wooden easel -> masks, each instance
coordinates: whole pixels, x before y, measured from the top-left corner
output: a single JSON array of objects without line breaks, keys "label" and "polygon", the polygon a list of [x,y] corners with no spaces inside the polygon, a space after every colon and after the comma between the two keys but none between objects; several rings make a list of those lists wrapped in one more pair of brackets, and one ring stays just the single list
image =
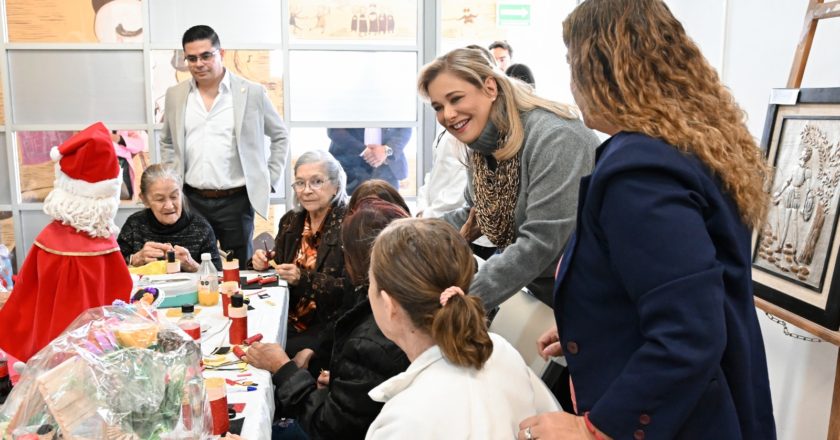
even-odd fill
[{"label": "wooden easel", "polygon": [[[840,1],[809,0],[809,4],[806,13],[803,28],[794,58],[788,81],[787,88],[795,89],[800,88],[811,47],[819,20],[840,17]],[[840,332],[830,330],[755,296],[755,303],[757,307],[815,335],[824,341],[840,346]],[[838,351],[836,370],[827,439],[832,440],[840,440],[840,351]]]}]

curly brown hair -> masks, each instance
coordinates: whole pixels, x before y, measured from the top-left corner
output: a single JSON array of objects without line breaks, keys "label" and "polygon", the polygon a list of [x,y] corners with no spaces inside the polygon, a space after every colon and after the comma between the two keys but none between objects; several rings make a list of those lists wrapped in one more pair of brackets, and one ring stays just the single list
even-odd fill
[{"label": "curly brown hair", "polygon": [[729,90],[721,84],[719,77],[662,0],[587,0],[580,4],[563,22],[563,37],[567,48],[573,86],[583,109],[604,121],[623,130],[642,133],[665,141],[682,151],[695,155],[711,169],[737,204],[743,223],[759,228],[767,211],[767,194],[763,189],[764,180],[770,175],[770,169],[745,124],[745,114],[735,101]]}]

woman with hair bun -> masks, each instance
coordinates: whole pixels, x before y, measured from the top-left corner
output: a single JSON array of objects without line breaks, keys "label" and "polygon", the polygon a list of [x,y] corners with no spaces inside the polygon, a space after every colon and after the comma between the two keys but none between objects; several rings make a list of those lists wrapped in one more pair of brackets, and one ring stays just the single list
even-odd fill
[{"label": "woman with hair bun", "polygon": [[519,420],[542,411],[559,411],[559,406],[543,383],[537,378],[514,348],[500,336],[488,333],[484,307],[478,297],[467,294],[475,269],[474,259],[466,240],[447,223],[438,219],[406,219],[395,221],[380,234],[375,243],[371,254],[368,298],[377,324],[384,334],[405,352],[411,364],[406,371],[384,382],[369,393],[373,400],[386,403],[368,431],[367,439],[413,438],[418,439],[462,438],[507,439],[515,437]]}]

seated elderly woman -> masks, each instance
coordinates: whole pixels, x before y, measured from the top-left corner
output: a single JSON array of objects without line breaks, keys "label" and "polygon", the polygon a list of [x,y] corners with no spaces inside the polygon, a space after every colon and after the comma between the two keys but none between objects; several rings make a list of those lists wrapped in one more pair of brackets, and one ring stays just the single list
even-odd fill
[{"label": "seated elderly woman", "polygon": [[315,150],[304,153],[295,163],[293,189],[296,208],[288,212],[281,218],[273,250],[268,253],[260,248],[256,250],[251,262],[254,269],[263,270],[268,269],[270,257],[277,274],[288,283],[290,294],[289,320],[286,352],[295,354],[304,348],[311,348],[317,343],[320,331],[330,322],[336,319],[343,299],[343,292],[349,288],[349,281],[344,274],[344,259],[340,234],[341,223],[345,215],[348,196],[345,191],[346,175],[337,160],[329,152]]},{"label": "seated elderly woman", "polygon": [[[377,179],[370,179],[359,184],[353,192],[347,206],[348,216],[358,210],[361,202],[372,198],[387,202],[397,206],[410,217],[410,211],[404,199],[394,187],[385,180]],[[322,331],[316,344],[300,351],[295,357],[298,364],[306,367],[314,375],[318,375],[319,371],[329,366],[335,338],[335,322],[332,322]],[[370,248],[355,256],[363,259],[363,264],[357,264],[356,267],[363,267],[363,271],[355,275],[352,272],[351,260],[355,258],[347,255],[347,241],[343,239],[347,275],[351,281],[350,289],[346,292],[337,316],[341,316],[356,305],[358,295],[354,293],[363,288],[366,296],[367,288],[367,272]],[[342,237],[347,236],[342,226]],[[359,280],[363,280],[365,282],[360,285]],[[371,243],[375,237],[370,237]]]},{"label": "seated elderly woman", "polygon": [[362,439],[371,423],[380,412],[383,405],[370,399],[367,393],[387,379],[404,371],[410,363],[401,349],[385,337],[375,323],[367,296],[369,259],[372,244],[377,235],[393,220],[408,217],[408,213],[396,205],[375,197],[355,198],[361,186],[354,193],[355,210],[346,216],[341,227],[347,271],[356,289],[351,294],[352,307],[337,320],[335,327],[335,342],[332,346],[332,354],[328,372],[312,374],[292,361],[278,344],[253,344],[244,359],[254,366],[271,371],[275,386],[276,417],[294,418],[311,438]]},{"label": "seated elderly woman", "polygon": [[386,404],[367,432],[367,439],[411,438],[416,439],[461,438],[514,439],[522,416],[560,408],[551,393],[525,363],[517,351],[500,336],[488,333],[482,301],[476,296],[466,295],[474,274],[475,262],[467,242],[452,226],[440,219],[402,219],[394,222],[381,232],[376,240],[371,254],[368,296],[376,323],[385,335],[404,351],[411,363],[406,371],[384,382],[369,393],[372,399]]},{"label": "seated elderly woman", "polygon": [[208,221],[197,213],[190,212],[182,193],[182,179],[179,173],[169,166],[161,164],[153,164],[144,171],[140,183],[140,198],[147,208],[130,216],[122,227],[117,240],[122,254],[129,266],[139,266],[165,258],[167,251],[174,250],[176,257],[180,262],[182,272],[196,272],[200,266],[200,257],[202,253],[210,253],[213,264],[221,270],[221,262],[214,233]]}]

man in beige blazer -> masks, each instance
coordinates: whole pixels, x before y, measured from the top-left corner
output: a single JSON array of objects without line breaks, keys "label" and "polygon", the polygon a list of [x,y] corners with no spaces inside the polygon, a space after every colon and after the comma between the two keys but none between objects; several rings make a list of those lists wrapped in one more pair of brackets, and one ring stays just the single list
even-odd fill
[{"label": "man in beige blazer", "polygon": [[210,222],[223,250],[233,251],[243,269],[254,251],[251,242],[254,225],[254,212],[267,218],[270,193],[278,188],[286,160],[288,145],[288,132],[280,116],[274,108],[262,86],[239,77],[224,68],[222,61],[225,52],[215,31],[208,26],[198,25],[187,30],[181,42],[192,78],[167,89],[165,101],[164,124],[160,139],[161,161],[173,164],[184,175],[184,192],[192,207]]}]

